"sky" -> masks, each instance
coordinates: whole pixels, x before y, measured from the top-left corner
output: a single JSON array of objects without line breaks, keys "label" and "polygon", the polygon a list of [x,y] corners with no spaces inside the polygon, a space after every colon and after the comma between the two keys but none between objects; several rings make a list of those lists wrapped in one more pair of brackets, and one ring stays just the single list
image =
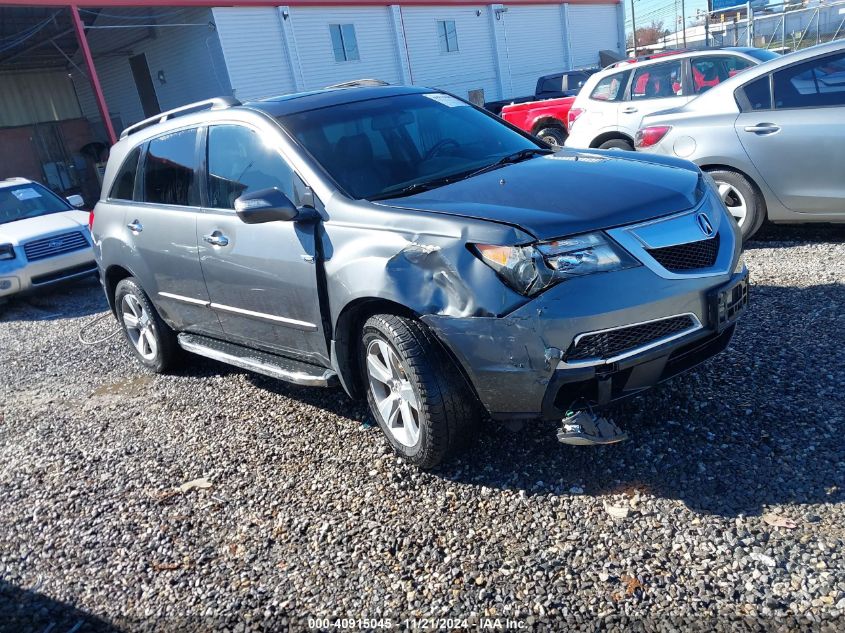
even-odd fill
[{"label": "sky", "polygon": [[[676,31],[675,25],[676,17],[681,15],[681,0],[670,0],[634,0],[634,7],[638,29],[648,25],[655,21],[662,21],[664,28],[672,32]],[[695,16],[697,11],[707,11],[707,0],[684,0],[684,12],[688,21]],[[631,21],[631,0],[622,0],[625,7],[625,23],[626,35],[632,31]]]}]

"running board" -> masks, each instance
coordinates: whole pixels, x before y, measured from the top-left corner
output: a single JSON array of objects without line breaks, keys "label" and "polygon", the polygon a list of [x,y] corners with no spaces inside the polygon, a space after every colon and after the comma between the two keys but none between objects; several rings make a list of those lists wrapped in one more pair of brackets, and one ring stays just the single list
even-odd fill
[{"label": "running board", "polygon": [[261,374],[303,386],[331,387],[338,383],[336,373],[330,369],[287,358],[274,354],[195,334],[180,333],[177,338],[180,347],[189,352]]}]

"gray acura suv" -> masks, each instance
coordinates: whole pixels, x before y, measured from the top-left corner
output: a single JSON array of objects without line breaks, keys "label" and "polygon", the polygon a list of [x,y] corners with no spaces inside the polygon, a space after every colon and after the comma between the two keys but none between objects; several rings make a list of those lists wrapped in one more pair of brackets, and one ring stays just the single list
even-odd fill
[{"label": "gray acura suv", "polygon": [[[484,111],[446,93],[424,88],[385,86],[325,90],[241,104],[231,99],[215,99],[171,111],[128,128],[112,150],[93,224],[94,246],[106,297],[138,360],[153,371],[165,371],[184,350],[302,385],[329,386],[339,382],[351,397],[366,396],[375,419],[396,451],[421,468],[433,467],[471,435],[482,411],[495,419],[565,419],[644,389],[688,369],[724,349],[747,302],[747,272],[740,259],[741,238],[711,179],[690,163],[678,159],[596,150],[558,152]],[[607,426],[583,421],[571,443],[599,443],[608,438]]]}]

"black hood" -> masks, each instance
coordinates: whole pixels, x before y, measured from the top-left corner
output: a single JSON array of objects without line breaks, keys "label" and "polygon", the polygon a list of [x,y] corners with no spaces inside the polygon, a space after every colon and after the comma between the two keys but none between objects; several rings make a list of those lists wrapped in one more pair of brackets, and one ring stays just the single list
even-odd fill
[{"label": "black hood", "polygon": [[638,155],[632,152],[564,150],[552,155],[543,156],[500,168],[471,178],[408,197],[380,202],[391,206],[495,221],[517,226],[542,240],[628,224],[678,212],[695,206],[701,194],[698,168],[688,162],[670,158]]}]

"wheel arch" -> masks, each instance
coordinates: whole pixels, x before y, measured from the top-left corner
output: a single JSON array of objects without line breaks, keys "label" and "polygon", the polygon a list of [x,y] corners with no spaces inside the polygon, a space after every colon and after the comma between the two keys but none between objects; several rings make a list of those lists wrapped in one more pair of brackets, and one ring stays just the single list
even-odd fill
[{"label": "wheel arch", "polygon": [[634,139],[623,132],[614,130],[612,131],[605,132],[596,136],[590,143],[590,148],[597,148],[605,142],[616,139],[625,141],[630,143],[633,148],[634,144]]},{"label": "wheel arch", "polygon": [[758,195],[762,206],[762,215],[764,219],[768,219],[768,204],[766,195],[754,176],[750,175],[747,171],[727,163],[713,162],[709,162],[699,163],[700,169],[705,172],[720,171],[727,171],[734,172],[744,177],[754,189]]},{"label": "wheel arch", "polygon": [[116,313],[115,300],[114,302],[116,288],[119,282],[124,279],[130,277],[134,277],[133,273],[124,267],[119,265],[111,265],[106,270],[104,276],[105,292],[109,306],[113,313]]},{"label": "wheel arch", "polygon": [[[365,393],[358,362],[359,358],[360,331],[368,318],[377,314],[390,314],[404,317],[423,323],[418,312],[398,302],[388,299],[376,297],[362,297],[352,301],[341,310],[334,327],[334,337],[331,343],[331,352],[332,364],[345,391],[353,398],[362,397]],[[439,343],[441,349],[452,362],[464,379],[472,395],[481,406],[474,386],[463,366],[449,346],[434,329],[430,329],[434,337]]]},{"label": "wheel arch", "polygon": [[542,129],[548,127],[552,127],[561,129],[566,137],[568,136],[568,132],[563,121],[555,117],[547,116],[541,116],[532,122],[531,130],[531,134],[535,135]]}]

